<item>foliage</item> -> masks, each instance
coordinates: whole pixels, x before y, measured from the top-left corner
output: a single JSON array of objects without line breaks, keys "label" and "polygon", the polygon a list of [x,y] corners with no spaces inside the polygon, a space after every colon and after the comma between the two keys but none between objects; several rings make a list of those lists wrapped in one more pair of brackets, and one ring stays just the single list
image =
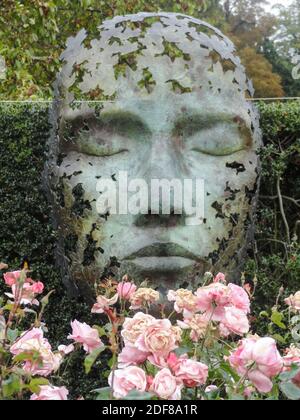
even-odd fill
[{"label": "foliage", "polygon": [[[275,300],[279,290],[282,286],[289,292],[294,288],[298,287],[300,280],[300,248],[299,244],[300,232],[300,203],[299,199],[300,189],[300,133],[299,129],[300,109],[297,102],[284,103],[260,104],[259,108],[261,113],[261,124],[264,136],[264,146],[261,153],[262,165],[262,181],[257,212],[256,231],[256,239],[252,253],[252,258],[247,259],[246,272],[252,276],[256,274],[259,279],[257,293],[257,307],[269,307]],[[282,199],[282,209],[280,204]]]},{"label": "foliage", "polygon": [[[66,40],[84,27],[92,34],[103,20],[118,15],[143,11],[164,11],[184,13],[209,22],[224,31],[235,43],[257,91],[257,97],[263,96],[274,97],[284,95],[281,79],[283,77],[286,94],[296,96],[298,89],[292,82],[286,87],[286,75],[263,46],[278,32],[278,27],[285,28],[281,33],[280,42],[272,44],[284,57],[285,63],[290,63],[291,57],[286,54],[287,39],[298,37],[296,16],[299,16],[299,0],[295,0],[293,12],[282,8],[279,21],[274,15],[266,13],[263,8],[264,0],[170,0],[166,1],[158,0],[125,0],[79,0],[75,2],[70,0],[2,0],[0,7],[0,53],[6,61],[7,72],[5,81],[0,85],[0,99],[13,100],[51,98],[52,94],[51,86],[59,67],[59,57],[65,46]],[[297,41],[291,41],[293,47],[297,48]]]}]

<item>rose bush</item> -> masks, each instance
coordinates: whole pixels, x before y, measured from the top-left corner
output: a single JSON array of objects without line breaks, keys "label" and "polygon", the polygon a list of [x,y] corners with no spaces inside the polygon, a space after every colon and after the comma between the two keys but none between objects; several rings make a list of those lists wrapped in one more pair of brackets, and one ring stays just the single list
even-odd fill
[{"label": "rose bush", "polygon": [[[249,284],[237,285],[226,281],[225,274],[219,273],[214,278],[210,272],[205,275],[205,283],[195,291],[183,289],[169,290],[165,297],[149,287],[138,287],[126,275],[119,283],[112,279],[108,279],[98,285],[96,300],[90,311],[99,315],[99,324],[106,315],[107,324],[91,326],[75,319],[71,320],[70,333],[56,351],[46,338],[47,329],[43,322],[43,314],[51,293],[42,298],[38,299],[44,289],[44,283],[30,279],[28,270],[5,272],[3,280],[9,290],[0,302],[0,399],[67,400],[69,392],[64,385],[62,370],[74,352],[85,351],[85,368],[87,375],[102,352],[111,356],[106,370],[101,371],[107,377],[108,387],[94,390],[95,398],[184,400],[227,399],[300,399],[300,321],[299,292],[285,298],[284,291],[280,290],[276,304],[270,313],[262,312],[260,316],[268,323],[270,335],[266,337],[260,337],[251,330],[250,316],[251,288]],[[1,264],[2,269],[9,268]],[[284,306],[280,307],[280,298]]]}]

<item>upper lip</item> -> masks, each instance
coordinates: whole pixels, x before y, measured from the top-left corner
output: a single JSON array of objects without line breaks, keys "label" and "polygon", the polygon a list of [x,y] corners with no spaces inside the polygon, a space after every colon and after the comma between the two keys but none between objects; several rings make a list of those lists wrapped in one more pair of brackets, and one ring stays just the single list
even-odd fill
[{"label": "upper lip", "polygon": [[177,244],[171,243],[155,243],[153,244],[142,248],[126,257],[124,258],[127,260],[132,260],[136,258],[151,257],[181,257],[191,259],[197,261],[202,261],[204,260],[197,256],[193,253],[187,250],[183,247]]}]

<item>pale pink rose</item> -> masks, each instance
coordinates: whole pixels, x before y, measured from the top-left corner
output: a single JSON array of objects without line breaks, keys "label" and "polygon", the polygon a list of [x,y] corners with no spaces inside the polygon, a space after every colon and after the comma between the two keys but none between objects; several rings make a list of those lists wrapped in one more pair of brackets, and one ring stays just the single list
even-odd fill
[{"label": "pale pink rose", "polygon": [[275,340],[271,338],[267,337],[266,338],[262,338],[256,341],[252,351],[252,356],[256,363],[259,370],[269,377],[273,377],[279,374],[282,370],[283,366],[283,362],[282,358],[277,349]]},{"label": "pale pink rose", "polygon": [[154,303],[159,301],[160,297],[159,292],[155,291],[154,289],[148,288],[139,288],[132,294],[130,298],[130,302],[131,304],[130,309],[135,310],[139,309],[145,306],[148,306]]},{"label": "pale pink rose", "polygon": [[134,294],[137,289],[137,286],[134,284],[135,283],[122,281],[122,282],[118,284],[117,289],[118,294],[120,298],[125,300],[129,300],[133,294]]},{"label": "pale pink rose", "polygon": [[206,387],[204,392],[207,393],[216,392],[220,389],[216,386],[214,385],[210,385]]},{"label": "pale pink rose", "polygon": [[110,306],[113,306],[117,302],[119,295],[118,297],[118,293],[116,293],[112,298],[108,298],[104,296],[99,295],[98,297],[97,295],[97,301],[93,306],[91,312],[94,313],[101,314],[110,309]]},{"label": "pale pink rose", "polygon": [[42,292],[44,288],[44,287],[43,283],[39,282],[32,282],[32,284],[27,282],[25,282],[22,286],[21,290],[20,287],[16,284],[11,285],[12,293],[6,293],[4,294],[15,301],[19,300],[21,305],[34,305],[39,306],[39,301],[35,298],[37,294],[43,293]]},{"label": "pale pink rose", "polygon": [[7,270],[8,269],[8,265],[4,263],[0,262],[0,270]]},{"label": "pale pink rose", "polygon": [[219,315],[217,316],[218,312],[218,308],[216,306],[220,309],[229,304],[230,304],[230,292],[227,286],[223,284],[219,283],[213,283],[209,285],[204,287],[200,287],[196,292],[198,308],[200,311],[205,312],[213,313],[215,320],[218,320]]},{"label": "pale pink rose", "polygon": [[261,338],[257,336],[251,336],[251,337],[241,340],[237,349],[231,353],[228,359],[232,367],[235,368],[240,376],[246,376],[253,384],[259,392],[266,393],[270,392],[272,389],[272,384],[271,379],[280,373],[283,367],[283,361],[277,349],[275,340],[271,338]]},{"label": "pale pink rose", "polygon": [[229,294],[230,298],[230,303],[237,308],[241,310],[247,314],[250,312],[250,301],[249,296],[245,290],[241,287],[231,283],[231,284],[228,285],[228,289],[230,290]]},{"label": "pale pink rose", "polygon": [[177,323],[181,329],[189,329],[191,330],[190,335],[191,340],[195,342],[197,342],[204,337],[209,323],[209,317],[205,315],[201,314],[193,314],[195,315],[185,317],[183,321],[178,320]]},{"label": "pale pink rose", "polygon": [[145,392],[147,385],[147,380],[145,372],[141,368],[134,366],[130,366],[123,369],[118,369],[110,373],[108,380],[109,385],[113,388],[113,394],[115,398],[123,398],[127,396],[129,392],[135,390],[141,392]]},{"label": "pale pink rose", "polygon": [[253,384],[260,393],[270,393],[273,387],[273,384],[270,378],[264,374],[258,369],[253,369],[248,372],[248,378]]},{"label": "pale pink rose", "polygon": [[157,355],[155,356],[167,357],[169,353],[173,350],[178,347],[177,343],[178,337],[177,333],[174,332],[174,328],[169,320],[165,319],[161,320],[155,320],[151,325],[147,327],[140,336],[136,339],[135,345],[138,349],[142,351],[151,353]]},{"label": "pale pink rose", "polygon": [[68,336],[68,339],[74,340],[75,342],[83,344],[84,350],[88,353],[90,353],[97,348],[103,346],[103,344],[99,337],[99,334],[97,330],[92,328],[85,323],[81,323],[75,319],[71,324],[72,330],[72,334]]},{"label": "pale pink rose", "polygon": [[224,274],[220,272],[220,273],[217,274],[214,278],[213,282],[216,283],[221,283],[226,284],[225,274]]},{"label": "pale pink rose", "polygon": [[[285,371],[289,371],[292,365],[298,365],[300,368],[300,348],[296,347],[295,345],[291,345],[289,349],[287,350],[285,355],[283,358],[284,365],[284,369]],[[293,383],[300,387],[300,372],[292,379]]]},{"label": "pale pink rose", "polygon": [[71,344],[67,346],[65,345],[60,345],[58,346],[58,350],[59,352],[65,354],[63,355],[67,355],[69,354],[75,350],[75,348],[73,344]]},{"label": "pale pink rose", "polygon": [[[24,361],[23,368],[26,372],[36,375],[47,376],[54,372],[58,370],[62,359],[62,357],[59,353],[57,354],[53,353],[50,344],[46,338],[44,338],[42,329],[38,328],[34,328],[24,333],[11,347],[10,352],[14,355],[18,355],[22,353],[28,353],[29,359]],[[30,360],[33,352],[37,352],[40,356],[40,360],[34,361]]]},{"label": "pale pink rose", "polygon": [[136,348],[136,347],[130,345],[126,345],[122,350],[118,357],[118,368],[123,368],[127,367],[131,365],[137,365],[141,364],[147,360],[147,358],[150,354],[151,353],[141,351]]},{"label": "pale pink rose", "polygon": [[184,289],[180,289],[175,291],[173,290],[169,290],[167,296],[167,297],[170,302],[174,301],[174,308],[177,313],[181,313],[185,311],[189,313],[192,313],[197,311],[198,310],[197,303],[197,298],[190,290]]},{"label": "pale pink rose", "polygon": [[155,376],[149,390],[159,397],[160,399],[167,400],[181,400],[181,390],[183,386],[182,382],[174,376],[168,368],[164,368],[158,372]]},{"label": "pale pink rose", "polygon": [[244,396],[249,399],[255,391],[255,388],[253,386],[250,386],[246,387],[243,393]]},{"label": "pale pink rose", "polygon": [[[224,316],[221,322],[221,327],[220,332],[224,334],[224,326],[227,331],[229,330],[230,332],[241,336],[249,332],[250,327],[248,318],[245,313],[241,310],[235,307],[224,307]],[[227,334],[224,335],[227,336]]]},{"label": "pale pink rose", "polygon": [[3,277],[6,284],[7,285],[11,287],[11,286],[15,285],[18,281],[20,277],[22,272],[20,271],[15,271],[13,272],[9,272],[4,274]]},{"label": "pale pink rose", "polygon": [[156,320],[153,316],[146,314],[142,312],[138,312],[131,318],[125,318],[125,319],[121,333],[125,343],[125,346],[129,344],[134,345],[138,337],[145,331],[146,327],[152,324]]},{"label": "pale pink rose", "polygon": [[296,311],[300,311],[300,291],[299,291],[294,294],[296,295],[290,295],[289,298],[285,299],[285,303],[289,306],[294,310]]},{"label": "pale pink rose", "polygon": [[43,385],[41,386],[40,387],[40,392],[37,394],[33,394],[30,399],[31,400],[67,400],[68,398],[69,391],[64,387],[56,387],[49,385]]},{"label": "pale pink rose", "polygon": [[191,359],[187,359],[185,355],[184,357],[179,357],[176,364],[174,364],[172,369],[175,376],[183,382],[185,386],[190,387],[194,387],[205,384],[207,380],[208,374],[208,367],[204,364]]},{"label": "pale pink rose", "polygon": [[37,294],[41,294],[44,290],[44,284],[42,282],[38,281],[39,282],[34,282],[32,285],[32,289],[33,293]]}]

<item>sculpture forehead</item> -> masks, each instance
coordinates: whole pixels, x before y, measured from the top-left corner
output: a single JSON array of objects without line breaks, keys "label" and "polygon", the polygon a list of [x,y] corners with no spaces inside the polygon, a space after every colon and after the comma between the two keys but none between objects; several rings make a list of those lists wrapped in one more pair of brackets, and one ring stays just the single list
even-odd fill
[{"label": "sculpture forehead", "polygon": [[108,20],[98,27],[98,32],[92,35],[87,33],[83,28],[76,37],[68,39],[67,48],[61,57],[64,63],[63,71],[60,76],[60,83],[67,91],[75,96],[80,93],[88,96],[92,92],[94,96],[97,90],[103,99],[112,99],[130,94],[136,95],[137,91],[154,96],[160,91],[163,86],[179,93],[188,93],[192,91],[223,90],[225,83],[232,91],[232,96],[253,96],[253,87],[246,77],[244,68],[236,55],[234,44],[219,31],[208,24],[188,16],[169,13],[141,13],[136,15],[129,15]]}]

